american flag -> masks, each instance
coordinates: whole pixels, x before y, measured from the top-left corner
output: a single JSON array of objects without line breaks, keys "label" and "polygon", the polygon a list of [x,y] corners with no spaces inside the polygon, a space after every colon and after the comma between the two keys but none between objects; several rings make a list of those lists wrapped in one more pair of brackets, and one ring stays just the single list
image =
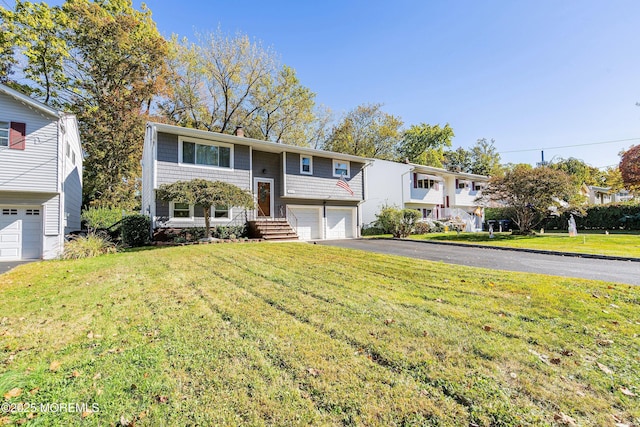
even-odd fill
[{"label": "american flag", "polygon": [[346,191],[352,196],[354,196],[354,192],[353,191],[347,182],[344,178],[344,175],[341,175],[340,178],[336,184],[339,188],[340,187]]}]

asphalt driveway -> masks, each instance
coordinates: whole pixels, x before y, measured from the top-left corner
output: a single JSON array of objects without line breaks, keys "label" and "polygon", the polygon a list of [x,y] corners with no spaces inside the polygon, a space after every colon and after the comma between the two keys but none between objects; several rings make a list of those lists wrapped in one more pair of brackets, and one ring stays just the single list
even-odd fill
[{"label": "asphalt driveway", "polygon": [[0,261],[0,274],[6,273],[19,265],[25,264],[27,263],[37,261],[35,260],[31,261]]},{"label": "asphalt driveway", "polygon": [[608,281],[636,285],[640,285],[640,262],[583,258],[566,256],[531,253],[517,251],[435,244],[424,241],[359,239],[341,240],[317,241],[320,244],[362,250],[379,253],[397,255],[433,261],[440,261],[445,263],[502,270],[536,273]]}]

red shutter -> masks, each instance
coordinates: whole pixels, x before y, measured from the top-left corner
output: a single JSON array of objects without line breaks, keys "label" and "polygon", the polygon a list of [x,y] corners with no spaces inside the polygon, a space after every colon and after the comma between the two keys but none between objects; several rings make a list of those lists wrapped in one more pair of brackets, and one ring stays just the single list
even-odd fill
[{"label": "red shutter", "polygon": [[11,149],[24,150],[25,148],[26,124],[18,122],[10,122],[9,148]]},{"label": "red shutter", "polygon": [[456,179],[455,182],[455,186],[457,190],[459,187],[459,179]]},{"label": "red shutter", "polygon": [[413,173],[413,188],[417,188],[417,173]]}]

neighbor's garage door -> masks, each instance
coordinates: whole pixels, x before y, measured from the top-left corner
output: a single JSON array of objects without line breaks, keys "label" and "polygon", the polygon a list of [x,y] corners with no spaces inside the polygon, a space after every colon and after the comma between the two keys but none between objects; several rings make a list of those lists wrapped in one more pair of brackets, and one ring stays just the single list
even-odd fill
[{"label": "neighbor's garage door", "polygon": [[354,219],[356,212],[355,207],[326,207],[327,223],[327,239],[336,239],[351,238],[355,237],[354,224]]},{"label": "neighbor's garage door", "polygon": [[298,237],[302,240],[306,240],[321,239],[321,229],[322,207],[294,207],[290,206],[289,208],[297,220],[297,231]]},{"label": "neighbor's garage door", "polygon": [[37,259],[41,257],[42,215],[42,209],[39,207],[20,207],[2,206],[0,209],[0,261],[4,261],[24,259]]}]

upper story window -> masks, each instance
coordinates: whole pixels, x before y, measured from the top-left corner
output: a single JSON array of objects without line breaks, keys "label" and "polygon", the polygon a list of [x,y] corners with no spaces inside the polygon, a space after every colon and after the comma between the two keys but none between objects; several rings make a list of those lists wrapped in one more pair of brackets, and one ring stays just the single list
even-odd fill
[{"label": "upper story window", "polygon": [[437,180],[429,179],[418,179],[417,182],[417,188],[432,189],[439,190],[439,184]]},{"label": "upper story window", "polygon": [[312,156],[308,156],[302,155],[300,157],[300,173],[303,174],[312,175],[313,173],[313,167]]},{"label": "upper story window", "polygon": [[229,144],[197,140],[184,140],[180,137],[179,146],[179,159],[180,163],[225,168],[231,168],[233,153],[233,146]]},{"label": "upper story window", "polygon": [[456,183],[456,188],[459,189],[468,189],[470,185],[470,182],[466,180],[458,180],[457,178]]},{"label": "upper story window", "polygon": [[345,176],[343,177],[349,178],[350,176],[350,162],[346,161],[338,160],[333,159],[333,176],[336,177]]},{"label": "upper story window", "polygon": [[0,121],[0,146],[4,146],[5,147],[9,146],[9,137],[10,123],[8,122]]}]

